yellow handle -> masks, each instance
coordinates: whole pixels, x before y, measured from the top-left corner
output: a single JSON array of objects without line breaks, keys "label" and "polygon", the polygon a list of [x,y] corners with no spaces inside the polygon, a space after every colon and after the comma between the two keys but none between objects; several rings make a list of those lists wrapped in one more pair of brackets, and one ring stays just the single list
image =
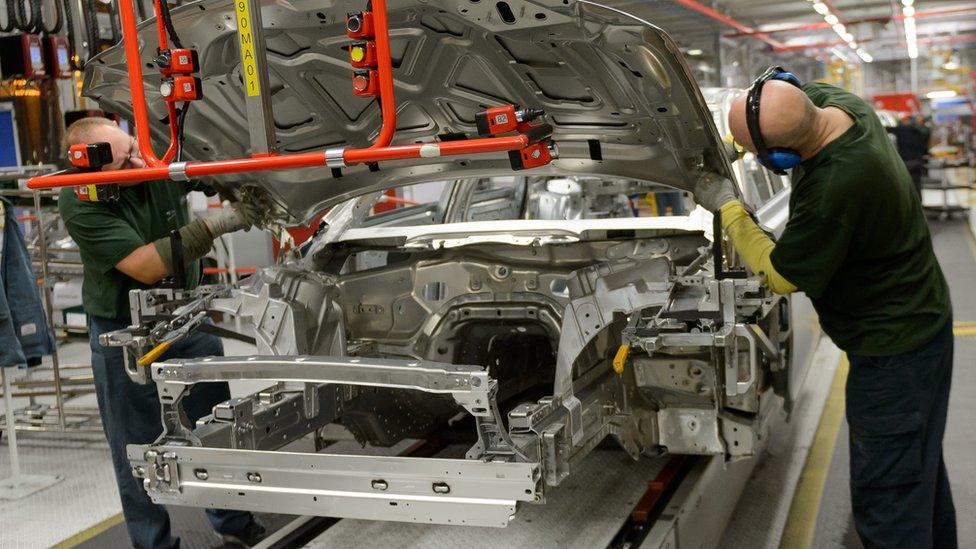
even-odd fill
[{"label": "yellow handle", "polygon": [[140,366],[146,366],[151,364],[163,354],[167,351],[170,346],[170,342],[164,341],[156,346],[137,360],[137,364]]},{"label": "yellow handle", "polygon": [[625,365],[629,355],[629,345],[624,344],[619,347],[612,362],[613,370],[619,375],[623,373]]}]

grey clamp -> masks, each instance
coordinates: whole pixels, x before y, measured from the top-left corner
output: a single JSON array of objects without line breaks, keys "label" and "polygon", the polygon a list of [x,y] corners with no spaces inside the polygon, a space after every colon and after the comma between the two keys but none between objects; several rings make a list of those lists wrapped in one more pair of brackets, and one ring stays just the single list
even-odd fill
[{"label": "grey clamp", "polygon": [[347,167],[343,156],[345,147],[326,149],[325,153],[325,165],[330,168],[338,168]]},{"label": "grey clamp", "polygon": [[168,165],[168,172],[169,178],[175,181],[188,181],[189,179],[186,173],[186,168],[187,162],[174,162]]}]

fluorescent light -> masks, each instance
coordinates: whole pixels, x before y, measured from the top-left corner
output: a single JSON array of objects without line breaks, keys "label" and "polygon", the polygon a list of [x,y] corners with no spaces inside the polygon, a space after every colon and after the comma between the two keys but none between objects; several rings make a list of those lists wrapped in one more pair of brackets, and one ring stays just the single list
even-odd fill
[{"label": "fluorescent light", "polygon": [[687,55],[692,56],[699,56],[703,54],[703,50],[699,49],[695,48],[697,49],[691,49],[687,51]]},{"label": "fluorescent light", "polygon": [[839,18],[838,20],[837,16],[832,13],[829,13],[824,16],[824,20],[829,24],[831,25],[835,25],[839,23]]},{"label": "fluorescent light", "polygon": [[942,68],[946,70],[953,71],[959,69],[960,66],[958,62],[953,61],[949,61],[944,64],[943,64]]},{"label": "fluorescent light", "polygon": [[915,0],[902,0],[902,4],[906,7],[909,7],[913,5],[914,1]]},{"label": "fluorescent light", "polygon": [[866,63],[870,63],[873,62],[873,57],[863,49],[857,49],[856,52],[859,57]]},{"label": "fluorescent light", "polygon": [[856,50],[858,49],[858,45],[857,42],[853,41],[850,41],[849,43],[848,41],[848,45],[851,49]]},{"label": "fluorescent light", "polygon": [[917,31],[916,22],[914,15],[914,8],[910,6],[912,0],[903,0],[903,3],[908,2],[903,10],[905,16],[904,21],[907,48],[910,59],[914,59],[918,57]]},{"label": "fluorescent light", "polygon": [[838,23],[838,24],[832,26],[833,30],[839,35],[842,36],[846,31],[846,27],[842,24]]},{"label": "fluorescent light", "polygon": [[[854,35],[849,32],[845,32],[841,37],[844,41],[849,42],[853,42],[854,40]],[[856,46],[852,48],[856,50]]]},{"label": "fluorescent light", "polygon": [[928,92],[925,96],[929,99],[946,99],[953,98],[957,96],[957,92],[953,90],[939,90],[937,91]]},{"label": "fluorescent light", "polygon": [[830,52],[837,57],[843,61],[847,62],[849,59],[846,54],[842,52],[842,51],[835,47],[830,49]]},{"label": "fluorescent light", "polygon": [[814,2],[813,5],[814,10],[818,13],[822,15],[826,15],[830,12],[829,7],[825,4],[821,2]]}]

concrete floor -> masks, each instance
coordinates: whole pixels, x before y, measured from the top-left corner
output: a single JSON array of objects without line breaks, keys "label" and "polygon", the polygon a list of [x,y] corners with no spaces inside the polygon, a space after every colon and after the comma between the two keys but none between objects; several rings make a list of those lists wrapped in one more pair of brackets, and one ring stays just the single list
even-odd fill
[{"label": "concrete floor", "polygon": [[[976,547],[976,459],[976,438],[971,424],[976,412],[976,337],[956,335],[955,344],[955,360],[947,430],[944,441],[944,450],[955,502],[960,547]],[[976,245],[964,219],[942,221],[930,221],[930,226],[936,253],[950,287],[955,322],[976,321]],[[849,474],[848,470],[849,454],[847,442],[848,430],[846,421],[839,433],[835,452],[825,487],[813,545],[816,548],[858,548],[863,547],[854,530],[848,489]]]},{"label": "concrete floor", "polygon": [[[99,436],[23,435],[21,442],[25,473],[61,474],[66,480],[24,501],[0,504],[0,547],[47,547],[118,513],[120,509],[104,444]],[[774,438],[735,509],[722,547],[777,547],[794,486],[804,460],[804,452],[816,423],[825,390],[816,389],[806,405],[811,408],[813,420],[793,420],[782,436]],[[976,414],[976,337],[958,336],[949,422],[945,441],[946,459],[953,485],[961,547],[976,547],[976,459],[976,440],[968,423]],[[936,252],[951,287],[956,321],[976,321],[976,246],[964,220],[932,221],[931,226]],[[844,424],[837,435],[837,444],[823,491],[813,548],[861,547],[852,524],[847,482],[847,430]],[[210,545],[201,510],[181,509],[174,513],[176,528],[195,544]],[[63,361],[80,363],[87,360],[87,345],[79,341],[62,348]],[[99,546],[124,546],[125,537],[120,525],[112,529],[110,538],[101,538]],[[0,479],[9,473],[6,442],[0,445]],[[818,387],[831,376],[837,361],[823,366]]]}]

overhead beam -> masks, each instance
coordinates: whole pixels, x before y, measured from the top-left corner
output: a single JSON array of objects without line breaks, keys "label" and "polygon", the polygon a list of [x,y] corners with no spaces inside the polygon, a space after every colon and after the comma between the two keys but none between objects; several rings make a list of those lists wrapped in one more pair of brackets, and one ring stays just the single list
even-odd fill
[{"label": "overhead beam", "polygon": [[737,30],[743,33],[747,33],[749,37],[754,38],[763,42],[775,49],[785,47],[784,43],[774,39],[767,34],[756,30],[733,18],[717,11],[694,0],[675,0],[675,2],[683,7],[697,12],[703,15]]},{"label": "overhead beam", "polygon": [[[750,31],[740,31],[723,35],[729,38],[750,37],[760,34],[768,36],[773,34],[799,32],[814,30],[830,29],[832,26],[823,21],[815,23],[792,25],[762,31],[754,29]],[[916,11],[915,18],[920,19],[956,15],[960,13],[967,13],[976,12],[976,7],[954,8],[943,10]],[[904,20],[904,15],[900,12],[896,15],[891,15],[856,19],[840,21],[846,25],[853,25],[867,23],[887,23],[893,20]]]}]

